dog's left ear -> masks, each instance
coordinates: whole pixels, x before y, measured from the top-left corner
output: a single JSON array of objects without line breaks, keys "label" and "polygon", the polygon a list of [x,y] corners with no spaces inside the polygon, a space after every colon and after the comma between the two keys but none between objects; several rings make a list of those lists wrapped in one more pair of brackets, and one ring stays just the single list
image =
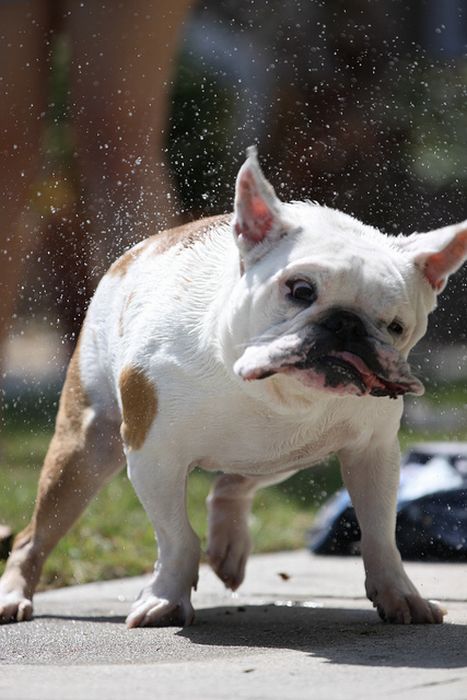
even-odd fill
[{"label": "dog's left ear", "polygon": [[244,262],[254,263],[278,241],[285,235],[289,227],[282,218],[281,203],[277,197],[272,186],[265,178],[258,163],[256,147],[252,146],[247,151],[247,158],[237,175],[233,226],[234,234]]},{"label": "dog's left ear", "polygon": [[462,223],[449,226],[422,234],[413,234],[405,239],[400,240],[402,249],[413,255],[414,262],[421,271],[435,292],[439,293],[445,288],[449,275],[458,270],[467,258],[467,220]]}]

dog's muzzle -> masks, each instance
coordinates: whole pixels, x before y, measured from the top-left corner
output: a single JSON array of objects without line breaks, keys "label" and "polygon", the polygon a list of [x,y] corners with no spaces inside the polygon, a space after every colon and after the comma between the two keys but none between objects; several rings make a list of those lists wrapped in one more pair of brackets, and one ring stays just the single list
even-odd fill
[{"label": "dog's muzzle", "polygon": [[351,392],[359,395],[386,396],[392,398],[409,393],[422,394],[424,389],[420,381],[412,375],[409,365],[395,347],[388,344],[372,324],[352,311],[344,309],[338,309],[330,312],[320,320],[315,342],[311,344],[308,352],[302,363],[295,365],[298,369],[311,370],[325,377],[324,388],[335,389],[345,392],[345,387],[351,388]]},{"label": "dog's muzzle", "polygon": [[234,369],[244,380],[263,379],[274,374],[283,373],[293,375],[307,385],[340,394],[368,395],[394,398],[407,393],[422,394],[424,390],[422,383],[412,375],[409,365],[395,347],[385,341],[380,332],[366,319],[347,309],[333,309],[310,327],[302,331],[301,335],[280,337],[266,346],[250,347],[237,362]]}]

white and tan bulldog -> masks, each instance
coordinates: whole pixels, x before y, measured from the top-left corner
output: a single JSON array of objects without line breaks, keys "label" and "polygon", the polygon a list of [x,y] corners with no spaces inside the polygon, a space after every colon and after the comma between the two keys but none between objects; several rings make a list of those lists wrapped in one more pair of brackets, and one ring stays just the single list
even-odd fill
[{"label": "white and tan bulldog", "polygon": [[30,525],[17,536],[0,587],[0,618],[5,622],[32,618],[32,598],[45,558],[103,484],[121,467],[122,443],[131,481],[155,529],[160,553],[150,585],[141,592],[127,619],[128,627],[192,623],[191,590],[197,583],[200,544],[186,517],[186,479],[194,466],[220,472],[210,495],[208,555],[211,565],[226,586],[235,590],[243,581],[250,544],[247,520],[255,491],[335,453],[341,462],[343,478],[352,498],[361,528],[367,594],[383,619],[399,623],[440,623],[444,613],[436,604],[422,599],[405,573],[395,542],[396,495],[399,479],[399,447],[397,437],[405,392],[420,394],[424,389],[407,364],[408,353],[426,331],[427,318],[449,276],[467,257],[467,222],[428,233],[389,237],[343,213],[308,202],[281,203],[260,170],[253,148],[237,177],[235,214],[210,218],[153,236],[128,251],[112,266],[95,293],[63,389],[55,431],[41,475],[35,511]]}]

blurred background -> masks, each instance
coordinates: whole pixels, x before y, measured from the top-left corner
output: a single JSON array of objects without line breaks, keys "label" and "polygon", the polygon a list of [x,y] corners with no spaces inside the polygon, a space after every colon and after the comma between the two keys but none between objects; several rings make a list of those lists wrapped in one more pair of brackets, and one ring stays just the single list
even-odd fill
[{"label": "blurred background", "polygon": [[[467,0],[435,0],[220,0],[156,2],[33,2],[6,0],[0,6],[0,147],[3,152],[0,291],[4,323],[3,340],[0,519],[18,529],[29,517],[38,469],[51,432],[64,369],[96,281],[116,255],[136,240],[172,224],[231,210],[236,172],[248,145],[257,142],[263,168],[282,200],[307,198],[341,209],[391,234],[428,230],[467,218]],[[467,439],[467,269],[454,275],[431,319],[429,334],[412,355],[412,363],[429,388],[425,398],[407,401],[402,442],[431,438]],[[59,549],[46,570],[46,583],[52,585],[139,572],[152,566],[152,533],[123,476],[111,484]],[[340,483],[336,467],[307,471],[258,497],[253,524],[258,550],[300,546],[313,509]],[[196,530],[204,535],[203,500],[210,480],[204,474],[193,479],[191,517]]]}]

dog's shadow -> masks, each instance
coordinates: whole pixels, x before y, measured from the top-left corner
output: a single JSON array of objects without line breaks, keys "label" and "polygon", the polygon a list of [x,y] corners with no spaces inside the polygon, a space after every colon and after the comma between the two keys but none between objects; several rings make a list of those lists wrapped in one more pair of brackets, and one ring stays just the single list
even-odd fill
[{"label": "dog's shadow", "polygon": [[[212,647],[215,651],[227,647],[241,647],[253,650],[270,649],[289,649],[324,659],[331,664],[379,667],[444,668],[464,668],[466,662],[467,626],[458,624],[428,625],[394,625],[382,623],[372,609],[291,606],[284,604],[223,606],[197,609],[195,625],[171,631],[170,635],[187,639],[193,644]],[[97,615],[39,614],[35,620],[71,620],[89,623],[103,623],[121,626],[114,639],[130,647],[142,635],[152,637],[154,642],[164,634],[166,628],[146,628],[128,631],[124,627],[125,618],[120,615]]]},{"label": "dog's shadow", "polygon": [[325,659],[330,663],[369,666],[427,668],[457,668],[466,667],[467,627],[459,624],[427,625],[392,625],[381,622],[375,611],[345,608],[313,608],[279,606],[273,605],[247,606],[200,609],[196,614],[196,621],[193,626],[181,629],[177,634],[187,638],[194,644],[217,646],[286,649],[296,650]]}]

